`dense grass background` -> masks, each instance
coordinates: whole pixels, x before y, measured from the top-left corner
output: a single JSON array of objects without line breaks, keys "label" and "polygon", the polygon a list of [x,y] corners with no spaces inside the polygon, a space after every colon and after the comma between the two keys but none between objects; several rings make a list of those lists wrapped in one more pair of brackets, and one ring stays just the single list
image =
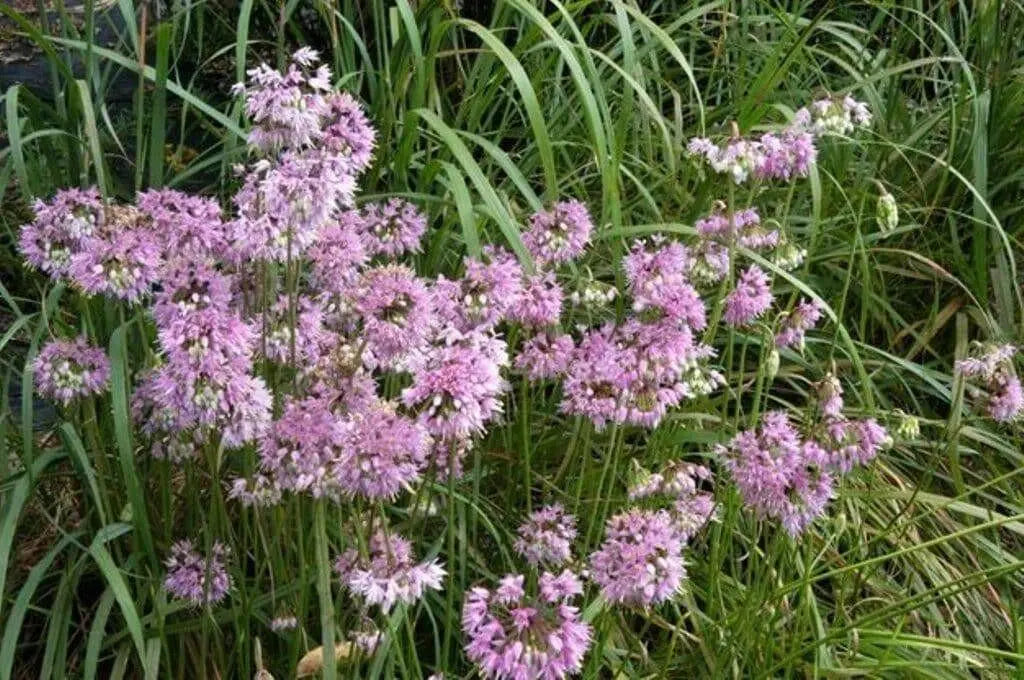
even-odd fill
[{"label": "dense grass background", "polygon": [[[37,91],[15,84],[2,93],[0,167],[2,266],[0,446],[0,680],[15,677],[253,677],[256,636],[274,677],[289,677],[296,661],[319,637],[311,570],[281,556],[312,553],[312,513],[299,527],[272,516],[258,523],[204,515],[209,479],[193,505],[170,491],[187,483],[179,474],[134,455],[125,409],[124,341],[114,309],[97,302],[91,311],[113,343],[114,397],[73,425],[34,398],[26,361],[52,326],[77,325],[57,307],[66,292],[20,266],[12,242],[33,198],[65,186],[97,184],[109,195],[130,198],[139,188],[164,185],[226,197],[234,186],[230,166],[244,156],[240,108],[227,89],[260,59],[275,63],[299,44],[319,46],[344,87],[360,95],[380,132],[377,159],[363,186],[363,196],[404,195],[421,203],[433,220],[421,270],[451,272],[464,254],[520,228],[523,214],[565,195],[587,200],[601,226],[589,268],[611,282],[628,237],[656,230],[684,233],[724,190],[721,179],[703,176],[683,153],[687,138],[699,133],[757,129],[823,93],[850,93],[871,105],[877,120],[859,142],[827,145],[810,180],[757,199],[810,253],[795,281],[820,294],[839,319],[809,341],[806,355],[786,354],[769,401],[800,404],[830,361],[847,379],[848,400],[868,413],[898,409],[921,416],[922,432],[847,481],[831,512],[798,543],[751,518],[723,484],[721,518],[690,549],[690,590],[676,604],[644,616],[602,612],[585,677],[1024,677],[1024,457],[1020,427],[997,427],[975,415],[951,366],[974,339],[1021,340],[1021,209],[1024,204],[1024,6],[1017,2],[862,2],[678,1],[472,2],[385,0],[166,2],[163,8],[122,0],[107,9],[57,17],[48,28],[2,4],[10,29],[41,51],[46,75]],[[535,499],[561,499],[580,513],[587,548],[595,546],[603,519],[621,505],[631,458],[649,466],[684,455],[696,460],[750,419],[743,400],[727,393],[676,411],[650,438],[596,433],[557,414],[557,395],[536,390],[512,422],[494,431],[463,481],[434,490],[449,502],[420,549],[443,549],[455,591],[509,567],[507,546],[526,501],[517,452],[530,449]],[[170,541],[203,524],[235,536],[253,551],[231,606],[208,613],[183,611],[158,590],[158,557]],[[394,647],[351,677],[422,677],[437,667],[464,677],[454,605],[444,593],[427,601],[416,621],[393,631]],[[312,638],[274,636],[264,626],[284,599],[294,603]],[[878,181],[899,200],[902,221],[895,233],[882,234],[873,222]],[[758,338],[739,339],[730,372],[757,375]],[[92,44],[95,25],[114,16],[123,36],[116,46]],[[339,626],[352,625],[352,613],[340,611]],[[259,591],[273,577],[277,592]]]}]

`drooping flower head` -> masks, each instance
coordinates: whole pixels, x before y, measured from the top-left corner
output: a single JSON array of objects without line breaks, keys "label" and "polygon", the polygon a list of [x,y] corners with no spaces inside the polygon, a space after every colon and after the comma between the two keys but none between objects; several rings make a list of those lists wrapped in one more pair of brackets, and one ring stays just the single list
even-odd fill
[{"label": "drooping flower head", "polygon": [[807,131],[814,135],[849,135],[858,127],[867,127],[871,123],[872,115],[866,104],[847,95],[842,97],[830,97],[817,100],[808,106],[797,111],[794,118],[794,128]]},{"label": "drooping flower head", "polygon": [[752,249],[770,249],[776,247],[781,239],[778,230],[764,228],[759,214],[753,207],[736,211],[730,216],[724,209],[724,204],[719,204],[712,213],[696,221],[695,228],[702,237],[717,240],[727,244],[735,241],[738,245]]},{"label": "drooping flower head", "polygon": [[519,301],[521,293],[523,272],[518,262],[512,254],[502,248],[486,247],[483,252],[484,260],[467,257],[464,261],[466,272],[460,279],[452,281],[439,277],[433,288],[434,305],[439,317],[438,321],[451,327],[461,333],[491,330],[506,317]]},{"label": "drooping flower head", "polygon": [[767,275],[756,265],[750,265],[740,276],[735,287],[726,297],[723,318],[726,323],[735,326],[744,326],[749,324],[765,313],[771,305],[774,299],[770,289]]},{"label": "drooping flower head", "polygon": [[91,345],[84,335],[72,340],[55,340],[48,343],[41,349],[34,362],[35,387],[39,394],[49,397],[66,405],[78,398],[104,392],[108,387],[110,372],[110,363],[103,349]]},{"label": "drooping flower head", "polygon": [[385,529],[376,529],[367,540],[367,551],[364,556],[357,548],[349,549],[340,555],[335,564],[335,568],[344,586],[368,605],[379,605],[385,614],[397,603],[414,604],[429,590],[440,590],[445,571],[436,560],[416,563],[411,542],[399,535]]},{"label": "drooping flower head", "polygon": [[634,300],[633,309],[638,312],[655,311],[668,319],[681,322],[696,330],[701,330],[706,326],[705,306],[694,287],[690,284],[687,274],[691,264],[690,255],[686,248],[677,242],[654,241],[652,249],[643,241],[638,240],[623,261],[630,293]]},{"label": "drooping flower head", "polygon": [[308,254],[312,262],[312,284],[321,291],[337,295],[349,295],[358,279],[361,268],[365,265],[369,258],[361,235],[363,224],[361,213],[356,209],[341,211],[336,220],[321,229],[315,248],[311,248]]},{"label": "drooping flower head", "polygon": [[779,330],[775,337],[775,343],[778,348],[793,347],[803,349],[806,332],[815,327],[822,316],[824,309],[819,300],[815,299],[809,301],[805,300],[796,305],[792,312],[783,319]]},{"label": "drooping flower head", "polygon": [[229,246],[228,238],[220,207],[214,199],[189,194],[171,189],[152,189],[140,193],[136,199],[137,206],[152,222],[152,231],[159,242],[165,259],[225,257]]},{"label": "drooping flower head", "polygon": [[511,319],[527,326],[540,327],[556,325],[561,317],[564,294],[553,273],[547,272],[526,277],[521,293],[511,308],[509,315]]},{"label": "drooping flower head", "polygon": [[330,109],[323,93],[330,89],[331,72],[324,64],[311,71],[320,58],[314,49],[303,48],[294,54],[286,71],[282,73],[265,64],[247,71],[248,85],[239,84],[234,87],[235,94],[244,94],[246,113],[253,126],[248,137],[249,146],[266,153],[272,153],[288,148],[297,148],[312,145],[322,134],[322,121]]},{"label": "drooping flower head", "polygon": [[785,412],[773,411],[763,415],[760,428],[737,433],[729,445],[718,449],[746,504],[760,517],[778,520],[790,535],[798,535],[816,518],[822,515],[833,492],[833,480],[828,453],[813,440],[803,440]]},{"label": "drooping flower head", "polygon": [[530,226],[522,236],[523,243],[538,264],[543,266],[556,265],[576,258],[581,254],[589,242],[594,225],[586,207],[582,202],[572,200],[555,203],[551,209],[537,212],[530,219]]},{"label": "drooping flower head", "polygon": [[583,659],[591,643],[591,627],[581,620],[578,609],[569,602],[583,590],[578,578],[568,570],[559,575],[544,572],[541,576],[539,597],[525,593],[523,575],[510,574],[504,577],[493,591],[480,587],[471,588],[463,607],[462,628],[467,637],[466,654],[479,668],[484,677],[496,680],[524,680],[531,677],[558,680],[581,672]]},{"label": "drooping flower head", "polygon": [[328,123],[323,131],[322,144],[326,150],[346,157],[351,165],[351,175],[358,176],[370,166],[376,141],[376,132],[369,120],[361,104],[349,93],[343,91],[327,95],[328,110],[325,114]]},{"label": "drooping flower head", "polygon": [[231,578],[225,565],[229,550],[221,542],[214,542],[208,555],[202,555],[189,540],[181,540],[172,545],[165,563],[167,571],[163,586],[172,596],[186,601],[194,606],[204,606],[218,603],[225,598],[231,587]]}]

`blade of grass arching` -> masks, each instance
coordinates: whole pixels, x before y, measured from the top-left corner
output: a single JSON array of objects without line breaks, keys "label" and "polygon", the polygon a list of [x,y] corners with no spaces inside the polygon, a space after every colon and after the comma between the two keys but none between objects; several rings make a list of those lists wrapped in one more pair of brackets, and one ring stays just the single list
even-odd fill
[{"label": "blade of grass arching", "polygon": [[115,434],[123,480],[125,484],[135,529],[133,534],[141,544],[154,573],[160,573],[160,564],[154,548],[146,502],[136,468],[136,457],[133,449],[131,435],[131,419],[128,404],[129,389],[127,371],[127,357],[125,343],[125,332],[128,325],[122,325],[113,332],[110,342],[109,351],[111,366],[111,391]]},{"label": "blade of grass arching", "polygon": [[[61,423],[60,431],[70,455],[92,499],[93,504],[99,514],[100,525],[104,527],[108,522],[107,517],[106,500],[100,492],[95,471],[73,424],[69,422]],[[96,452],[97,455],[102,455],[102,452]]]},{"label": "blade of grass arching", "polygon": [[480,194],[510,246],[522,262],[528,263],[532,261],[522,242],[518,226],[506,207],[500,199],[493,186],[485,177],[480,167],[464,143],[450,127],[434,113],[426,109],[419,109],[414,112],[425,120],[446,145],[462,167],[463,171]]},{"label": "blade of grass arching", "polygon": [[98,671],[99,658],[105,636],[106,625],[115,601],[114,591],[108,587],[101,597],[94,613],[87,638],[82,670],[84,680],[96,680]]},{"label": "blade of grass arching", "polygon": [[78,539],[78,534],[66,534],[33,566],[22,585],[7,617],[2,640],[0,640],[0,680],[12,680],[14,665],[19,658],[17,646],[25,616],[32,607],[32,600],[39,585],[50,575],[50,569],[57,557]]},{"label": "blade of grass arching", "polygon": [[[220,111],[214,108],[175,81],[168,79],[166,85],[167,91],[179,98],[190,106],[195,108],[223,127],[225,131],[233,134],[241,139],[245,139],[246,135],[237,124]],[[141,71],[138,63],[110,49],[94,46],[94,50],[97,55],[137,74]],[[51,41],[78,50],[84,50],[88,45],[80,41],[54,37]],[[156,77],[155,69],[150,66],[141,66],[142,75],[148,80],[155,81]]]},{"label": "blade of grass arching", "polygon": [[[632,16],[636,22],[653,35],[657,40],[676,61],[686,76],[694,95],[693,103],[696,107],[698,120],[698,134],[704,134],[705,128],[705,118],[704,99],[690,62],[679,48],[676,41],[668,31],[657,24],[637,8],[619,0],[615,0],[614,4],[617,10],[623,10]],[[712,3],[701,8],[696,8],[702,13],[716,3]]]},{"label": "blade of grass arching", "polygon": [[104,163],[104,159],[95,117],[95,111],[86,81],[78,79],[75,84],[80,100],[83,115],[85,132],[96,178],[96,184],[103,196],[109,196],[109,190]]},{"label": "blade of grass arching", "polygon": [[507,175],[512,184],[517,188],[531,209],[537,211],[542,208],[543,204],[518,166],[507,153],[494,143],[479,135],[464,131],[460,131],[460,135],[474,142],[490,155]]},{"label": "blade of grass arching", "polygon": [[[9,493],[0,518],[0,593],[4,592],[10,558],[19,518],[30,493],[43,471],[55,462],[62,459],[66,456],[66,451],[52,450],[46,452],[34,460],[31,465],[15,483]],[[2,614],[4,601],[0,597],[0,614]]]},{"label": "blade of grass arching", "polygon": [[545,179],[545,198],[550,201],[558,197],[559,188],[555,165],[554,153],[545,119],[535,90],[524,67],[508,47],[492,32],[476,22],[460,18],[456,23],[479,37],[494,53],[505,67],[513,81],[522,99],[527,118],[533,133],[532,141],[536,143]]},{"label": "blade of grass arching", "polygon": [[89,552],[100,571],[101,575],[114,595],[139,658],[140,664],[145,665],[146,659],[146,652],[142,624],[138,614],[135,599],[128,587],[120,570],[104,544],[133,530],[132,525],[119,522],[104,527],[98,531],[89,547]]},{"label": "blade of grass arching", "polygon": [[457,167],[449,163],[442,163],[449,180],[448,187],[453,196],[462,228],[463,237],[469,256],[478,259],[481,254],[481,247],[477,224],[469,191],[464,179]]},{"label": "blade of grass arching", "polygon": [[164,182],[163,167],[165,152],[166,118],[167,114],[166,87],[173,25],[166,22],[159,25],[156,30],[155,84],[152,94],[149,117],[151,121],[149,148],[149,187],[162,187]]}]

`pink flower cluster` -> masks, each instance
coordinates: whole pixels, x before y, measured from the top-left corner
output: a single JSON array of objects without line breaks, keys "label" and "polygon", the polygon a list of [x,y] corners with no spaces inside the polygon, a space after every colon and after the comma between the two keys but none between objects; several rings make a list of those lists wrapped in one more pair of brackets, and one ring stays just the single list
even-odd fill
[{"label": "pink flower cluster", "polygon": [[414,604],[429,590],[439,590],[445,571],[435,560],[416,563],[411,544],[407,539],[385,529],[377,529],[370,535],[365,549],[351,548],[340,555],[335,564],[335,569],[347,589],[368,605],[379,605],[382,612],[387,613],[397,603]]},{"label": "pink flower cluster", "polygon": [[54,340],[44,346],[37,356],[34,363],[35,389],[42,395],[49,397],[66,405],[79,398],[101,393],[107,390],[110,373],[110,363],[103,349],[90,345],[85,335],[72,340]]},{"label": "pink flower cluster", "polygon": [[229,551],[222,543],[214,542],[209,555],[203,556],[189,540],[181,540],[172,545],[165,563],[167,570],[164,587],[172,596],[186,601],[195,606],[203,606],[218,603],[225,598],[231,587],[231,579],[225,563]]},{"label": "pink flower cluster", "polygon": [[572,560],[572,544],[577,535],[576,518],[565,511],[559,503],[538,509],[529,516],[528,520],[520,526],[514,548],[532,566],[543,564],[553,567],[560,566]]},{"label": "pink flower cluster", "polygon": [[843,402],[838,381],[831,375],[820,384],[821,420],[804,437],[786,413],[776,410],[763,415],[760,427],[738,433],[728,445],[719,447],[718,451],[747,505],[760,517],[779,521],[790,535],[799,535],[816,519],[824,514],[828,501],[832,498],[838,475],[848,473],[854,466],[867,464],[892,442],[886,429],[873,418],[849,419],[842,415]]},{"label": "pink flower cluster", "polygon": [[582,592],[582,584],[572,572],[564,571],[560,574],[545,572],[540,575],[537,595],[526,593],[524,575],[510,574],[501,579],[494,591],[475,586],[467,593],[463,609],[462,628],[469,641],[466,646],[467,657],[478,665],[484,677],[499,680],[559,680],[582,670],[582,661],[591,643],[591,627],[580,619],[579,610],[570,603]]},{"label": "pink flower cluster", "polygon": [[1024,390],[1014,367],[1014,359],[1018,348],[1009,344],[989,344],[978,344],[972,355],[957,362],[956,368],[959,373],[977,384],[976,390],[985,404],[986,413],[996,422],[1010,422],[1024,414]]},{"label": "pink flower cluster", "polygon": [[790,124],[777,132],[766,132],[756,139],[741,138],[737,135],[720,145],[705,137],[693,137],[687,146],[691,155],[702,158],[715,172],[730,175],[737,184],[742,184],[752,177],[761,180],[789,180],[807,176],[817,156],[816,137],[834,134],[849,134],[855,127],[869,125],[872,116],[866,105],[847,96],[841,99],[828,98],[814,102],[809,107],[798,110]]}]

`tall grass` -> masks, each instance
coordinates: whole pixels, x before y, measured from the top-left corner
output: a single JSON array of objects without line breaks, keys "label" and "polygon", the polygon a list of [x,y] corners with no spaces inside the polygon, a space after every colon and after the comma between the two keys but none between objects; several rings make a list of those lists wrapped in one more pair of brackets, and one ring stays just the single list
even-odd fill
[{"label": "tall grass", "polygon": [[[1024,158],[1018,130],[1024,111],[1024,8],[1017,2],[816,3],[721,0],[704,3],[603,1],[474,3],[346,0],[323,2],[168,3],[165,16],[124,0],[115,5],[125,20],[121,44],[102,46],[64,24],[54,33],[3,5],[0,11],[44,53],[53,86],[45,93],[12,84],[2,95],[0,170],[4,232],[13,240],[28,202],[59,187],[96,184],[108,195],[128,197],[148,185],[177,187],[225,197],[235,184],[230,167],[245,154],[240,109],[226,89],[257,61],[279,62],[294,45],[316,43],[348,89],[361,95],[379,132],[379,152],[362,194],[411,196],[427,209],[434,225],[419,263],[426,272],[450,272],[488,241],[521,248],[519,216],[563,195],[585,199],[599,222],[598,245],[587,264],[598,277],[614,282],[628,238],[657,231],[682,233],[720,197],[721,184],[701,176],[684,152],[690,135],[783,120],[787,108],[823,92],[850,93],[870,103],[878,119],[870,136],[823,154],[806,188],[771,196],[774,214],[810,250],[804,267],[788,280],[791,293],[812,290],[835,312],[834,335],[811,338],[804,355],[788,354],[766,403],[802,403],[829,361],[856,380],[850,399],[867,413],[898,408],[921,417],[922,433],[846,483],[830,514],[798,542],[752,518],[735,492],[720,493],[721,517],[692,547],[688,592],[674,605],[637,616],[592,611],[597,637],[584,677],[1024,677],[1024,458],[1020,427],[996,427],[973,413],[951,366],[973,339],[1021,340],[1020,205]],[[114,370],[112,395],[89,414],[54,414],[33,398],[30,360],[51,327],[85,323],[58,312],[65,291],[18,267],[12,247],[4,254],[2,356],[0,571],[0,677],[253,677],[258,637],[262,661],[275,677],[288,677],[323,629],[352,625],[353,613],[320,606],[330,589],[316,569],[340,522],[330,507],[285,526],[282,513],[232,518],[217,510],[217,480],[191,479],[137,455],[127,409],[131,364],[145,345],[142,327],[98,302],[83,312],[98,337],[109,338]],[[458,635],[458,595],[475,581],[509,569],[510,534],[522,509],[542,498],[560,499],[579,513],[586,551],[595,547],[605,517],[622,503],[630,459],[651,467],[680,455],[703,456],[751,419],[749,402],[712,399],[674,414],[646,440],[595,431],[558,413],[556,394],[536,390],[507,396],[521,418],[492,432],[463,480],[431,489],[446,505],[430,525],[451,575],[446,593],[427,599],[414,619],[395,614],[389,648],[361,670],[338,661],[348,677],[425,677],[435,669],[467,678]],[[247,546],[230,606],[204,613],[170,602],[158,587],[162,549],[202,524]],[[903,221],[893,234],[875,228],[876,180],[897,197]],[[290,602],[312,636],[276,637],[265,628],[280,602]],[[748,337],[729,369],[755,382],[760,339]],[[124,77],[139,82],[132,101],[114,101],[113,88]]]}]

